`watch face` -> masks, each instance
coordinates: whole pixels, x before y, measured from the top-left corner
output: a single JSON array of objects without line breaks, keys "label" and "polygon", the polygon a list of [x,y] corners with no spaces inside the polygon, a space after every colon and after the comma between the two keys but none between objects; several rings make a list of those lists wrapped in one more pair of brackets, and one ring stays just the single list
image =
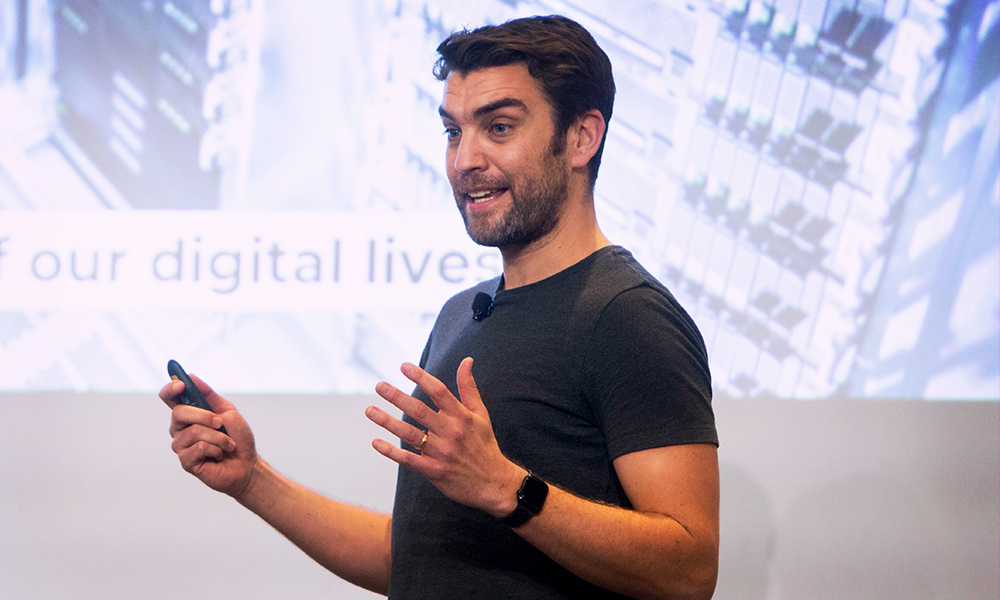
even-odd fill
[{"label": "watch face", "polygon": [[548,493],[548,485],[540,478],[533,474],[529,474],[524,480],[518,493],[518,502],[530,510],[534,513],[538,513],[541,509],[544,503]]}]

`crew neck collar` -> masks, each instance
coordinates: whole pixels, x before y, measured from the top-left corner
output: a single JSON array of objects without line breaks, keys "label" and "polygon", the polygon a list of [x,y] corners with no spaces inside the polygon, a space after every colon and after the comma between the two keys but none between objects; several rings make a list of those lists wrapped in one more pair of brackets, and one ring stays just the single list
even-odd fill
[{"label": "crew neck collar", "polygon": [[587,268],[602,256],[628,251],[617,245],[609,245],[598,249],[576,263],[550,276],[535,282],[508,290],[504,286],[505,280],[503,275],[500,276],[493,294],[494,298],[498,298],[502,296],[509,296],[541,288],[550,285],[556,284],[580,269]]}]

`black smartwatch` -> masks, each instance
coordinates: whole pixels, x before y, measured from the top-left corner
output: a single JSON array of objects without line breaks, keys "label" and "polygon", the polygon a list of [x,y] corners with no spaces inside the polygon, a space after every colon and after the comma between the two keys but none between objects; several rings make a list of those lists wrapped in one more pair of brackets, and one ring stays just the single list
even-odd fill
[{"label": "black smartwatch", "polygon": [[517,494],[517,507],[508,515],[501,520],[506,525],[513,528],[523,525],[541,510],[546,499],[549,489],[547,483],[539,477],[529,472],[522,482]]}]

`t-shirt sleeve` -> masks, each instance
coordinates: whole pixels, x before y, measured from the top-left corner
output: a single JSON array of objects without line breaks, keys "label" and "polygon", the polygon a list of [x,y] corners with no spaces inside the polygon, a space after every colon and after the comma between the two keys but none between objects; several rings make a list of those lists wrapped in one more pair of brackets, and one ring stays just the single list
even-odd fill
[{"label": "t-shirt sleeve", "polygon": [[584,386],[599,426],[604,433],[611,458],[650,448],[693,443],[719,444],[711,404],[711,382],[705,346],[695,324],[673,298],[649,286],[641,286],[621,292],[607,305],[597,322],[583,366]]}]

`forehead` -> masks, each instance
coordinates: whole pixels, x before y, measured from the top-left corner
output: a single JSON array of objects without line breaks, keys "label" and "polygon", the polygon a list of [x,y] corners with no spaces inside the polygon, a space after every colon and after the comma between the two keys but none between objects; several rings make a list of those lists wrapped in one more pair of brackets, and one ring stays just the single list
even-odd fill
[{"label": "forehead", "polygon": [[475,70],[464,74],[454,71],[449,74],[445,82],[442,110],[454,118],[473,118],[477,109],[505,99],[513,99],[520,100],[529,112],[538,110],[540,106],[548,108],[548,104],[538,83],[530,74],[526,66],[521,63],[496,67],[491,67]]}]

